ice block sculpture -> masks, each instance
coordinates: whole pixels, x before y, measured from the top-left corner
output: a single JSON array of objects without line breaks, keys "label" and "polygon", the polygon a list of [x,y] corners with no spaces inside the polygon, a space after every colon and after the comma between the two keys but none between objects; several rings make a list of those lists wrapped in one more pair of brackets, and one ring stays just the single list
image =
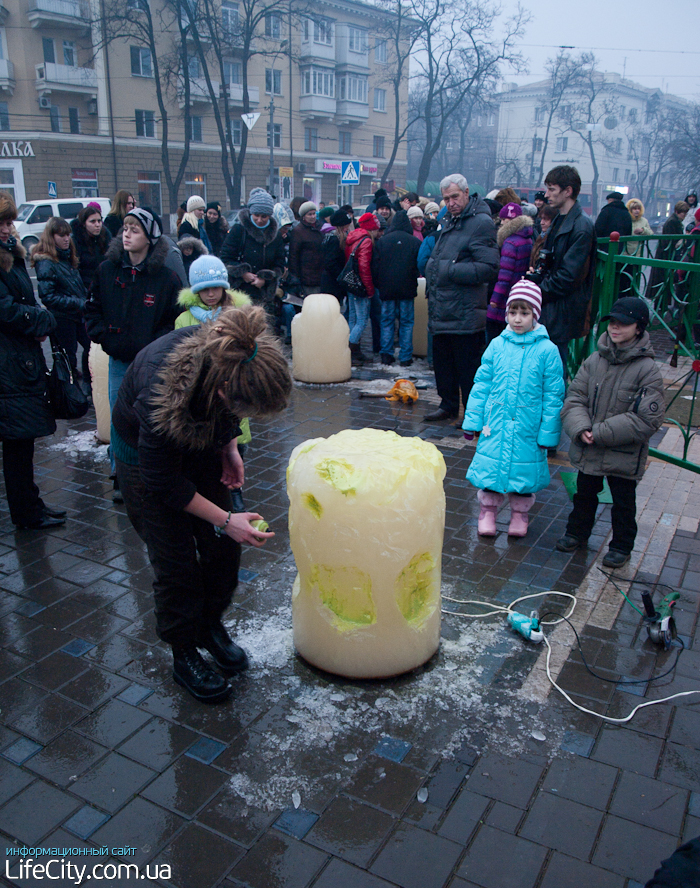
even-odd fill
[{"label": "ice block sculpture", "polygon": [[435,446],[419,438],[401,437],[394,432],[365,429],[343,431],[328,438],[312,439],[294,448],[286,475],[290,502],[289,523],[291,544],[298,571],[293,590],[293,638],[298,653],[312,665],[349,678],[381,678],[403,673],[426,662],[439,646],[441,609],[441,560],[445,514],[444,459]]},{"label": "ice block sculpture", "polygon": [[97,439],[104,444],[110,444],[111,416],[108,393],[109,356],[104,352],[99,344],[93,342],[90,346],[88,360],[91,377],[91,381],[93,402],[96,414],[97,428]]},{"label": "ice block sculpture", "polygon": [[308,295],[304,300],[301,313],[295,316],[291,325],[293,357],[292,374],[299,381],[311,383],[333,383],[347,381],[351,376],[351,358],[348,339],[349,335],[349,328],[345,318],[341,315],[339,301],[330,294],[321,293]]}]

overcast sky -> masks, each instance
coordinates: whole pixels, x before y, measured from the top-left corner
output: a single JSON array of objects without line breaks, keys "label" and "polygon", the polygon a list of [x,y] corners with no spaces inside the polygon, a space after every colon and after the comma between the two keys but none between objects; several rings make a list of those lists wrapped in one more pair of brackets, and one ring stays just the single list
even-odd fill
[{"label": "overcast sky", "polygon": [[[531,21],[522,40],[521,51],[529,63],[529,75],[515,76],[504,70],[504,79],[522,84],[546,78],[544,67],[546,59],[556,54],[559,45],[575,47],[571,52],[594,51],[599,60],[601,69],[619,73],[647,87],[658,88],[693,101],[700,101],[700,27],[698,23],[698,0],[528,0],[523,0],[522,5],[531,12]],[[517,6],[516,0],[501,0],[505,14],[514,11]]]}]

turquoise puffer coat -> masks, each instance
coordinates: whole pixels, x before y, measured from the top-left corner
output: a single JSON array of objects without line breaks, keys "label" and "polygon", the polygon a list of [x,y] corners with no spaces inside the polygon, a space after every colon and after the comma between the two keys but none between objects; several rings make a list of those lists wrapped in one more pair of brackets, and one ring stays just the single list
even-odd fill
[{"label": "turquoise puffer coat", "polygon": [[508,327],[495,339],[491,341],[484,354],[470,394],[463,424],[464,431],[481,431],[475,455],[466,477],[476,487],[503,493],[531,494],[548,486],[550,479],[546,449],[558,445],[561,428],[560,414],[564,396],[563,369],[558,349],[550,340],[545,326],[539,325],[525,334],[517,334]]}]

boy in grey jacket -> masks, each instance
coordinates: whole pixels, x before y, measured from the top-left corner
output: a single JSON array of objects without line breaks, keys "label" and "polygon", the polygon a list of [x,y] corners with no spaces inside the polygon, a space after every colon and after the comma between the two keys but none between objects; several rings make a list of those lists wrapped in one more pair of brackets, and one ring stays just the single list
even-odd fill
[{"label": "boy in grey jacket", "polygon": [[570,552],[586,544],[595,522],[598,495],[607,476],[612,496],[612,539],[602,565],[609,567],[621,567],[629,561],[636,536],[636,486],[645,470],[649,439],[662,424],[665,408],[662,377],[654,361],[654,354],[646,328],[649,322],[649,311],[644,301],[636,297],[624,297],[616,301],[609,315],[600,320],[610,322],[598,342],[598,350],[583,363],[569,389],[561,414],[565,430],[571,439],[570,460],[579,471],[577,487],[565,534],[555,545],[559,551]]}]

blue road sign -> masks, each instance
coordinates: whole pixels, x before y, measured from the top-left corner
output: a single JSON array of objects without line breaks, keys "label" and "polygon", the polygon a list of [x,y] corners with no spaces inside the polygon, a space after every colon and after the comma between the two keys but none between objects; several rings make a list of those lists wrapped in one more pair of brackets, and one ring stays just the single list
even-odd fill
[{"label": "blue road sign", "polygon": [[341,184],[346,185],[358,185],[360,182],[360,163],[357,159],[352,161],[341,161]]},{"label": "blue road sign", "polygon": [[48,196],[51,198],[57,198],[57,187],[55,182],[49,181],[48,184]]}]

